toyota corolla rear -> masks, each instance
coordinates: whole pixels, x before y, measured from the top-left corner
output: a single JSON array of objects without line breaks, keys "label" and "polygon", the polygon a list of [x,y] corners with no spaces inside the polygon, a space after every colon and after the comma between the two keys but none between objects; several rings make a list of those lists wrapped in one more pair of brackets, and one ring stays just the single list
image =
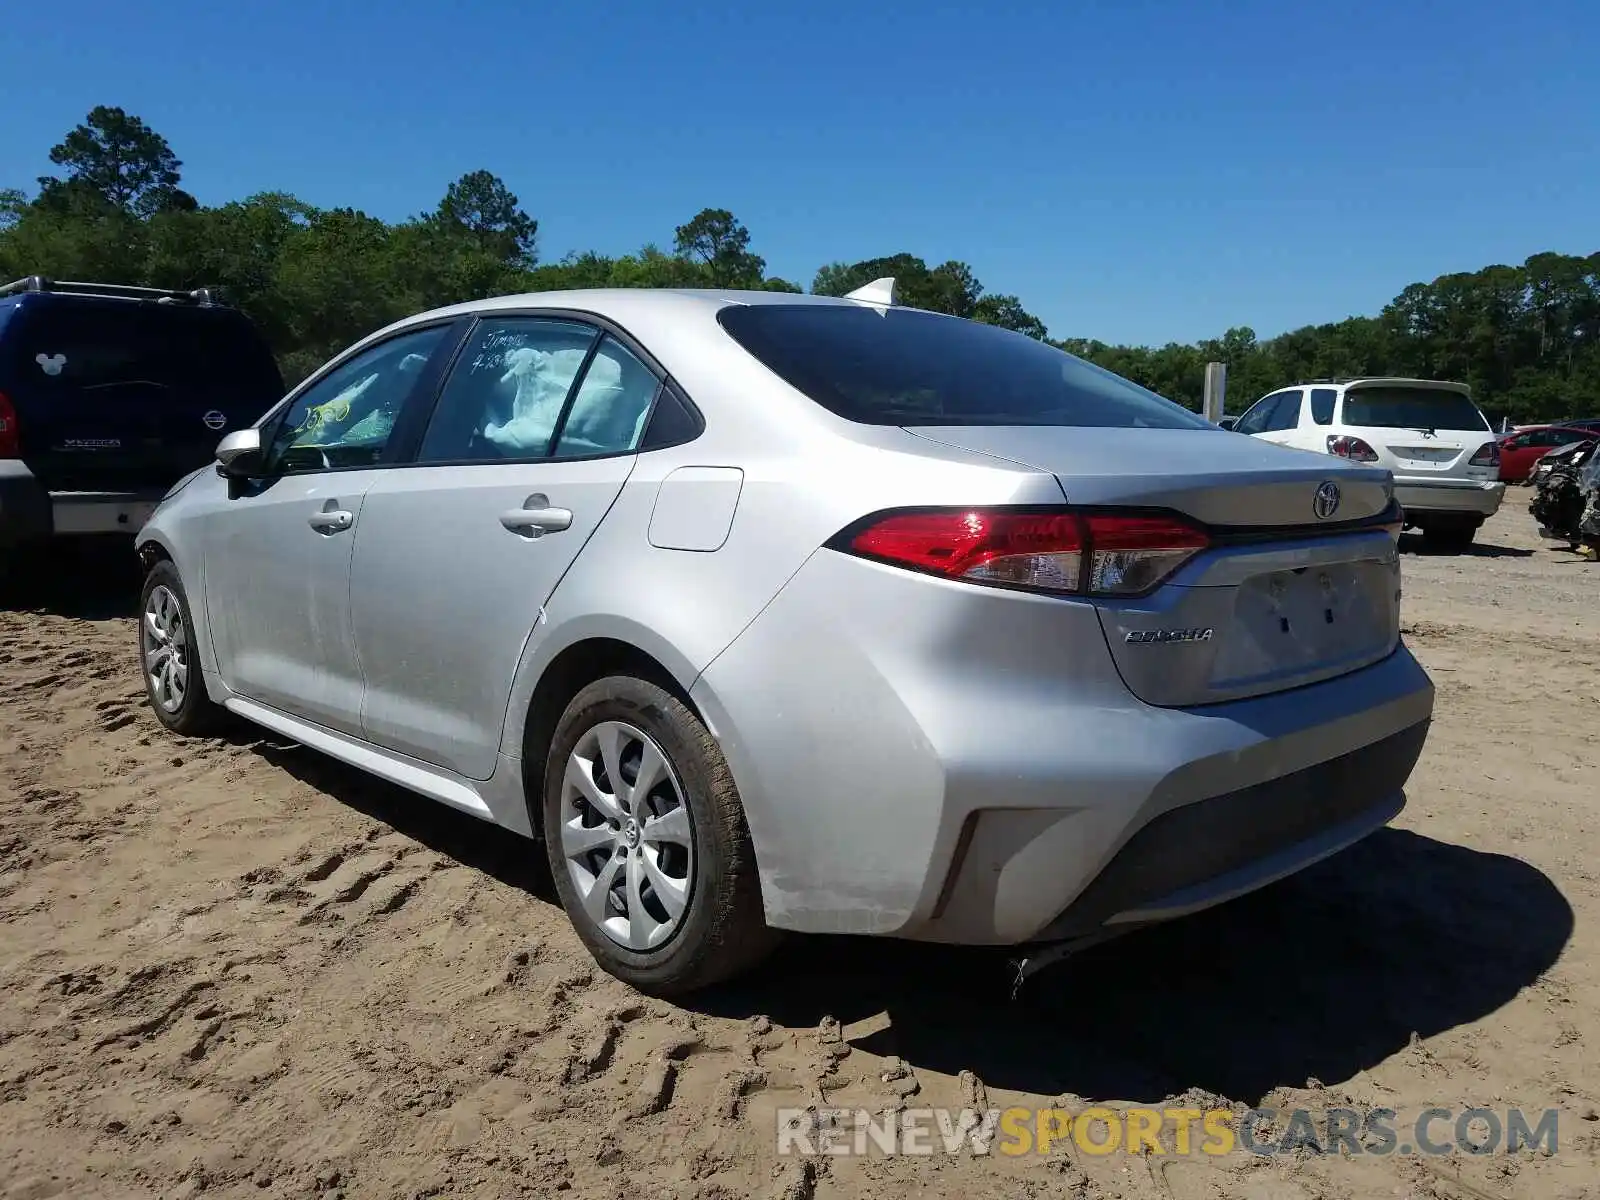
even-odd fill
[{"label": "toyota corolla rear", "polygon": [[1029,338],[961,321],[881,306],[753,305],[723,310],[728,334],[838,421],[827,459],[796,469],[793,505],[837,512],[855,495],[860,510],[819,543],[778,595],[702,675],[693,691],[729,757],[755,838],[769,920],[782,928],[1005,944],[1091,937],[1204,908],[1297,871],[1381,827],[1399,811],[1432,714],[1432,685],[1399,639],[1398,517],[1389,472],[1230,435],[1149,392]]}]

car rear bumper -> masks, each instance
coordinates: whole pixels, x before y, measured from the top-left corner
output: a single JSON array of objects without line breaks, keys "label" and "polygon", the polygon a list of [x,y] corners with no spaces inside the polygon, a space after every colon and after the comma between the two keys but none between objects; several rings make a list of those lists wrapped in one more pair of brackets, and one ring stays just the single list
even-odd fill
[{"label": "car rear bumper", "polygon": [[1433,686],[1404,645],[1375,665],[1327,681],[1253,699],[1186,709],[1155,708],[1133,698],[1116,673],[1095,611],[1090,605],[947,583],[823,551],[701,677],[691,691],[729,759],[755,842],[769,922],[780,927],[816,932],[884,934],[962,944],[1021,944],[1182,915],[1263,885],[1348,845],[1397,813],[1432,714]]},{"label": "car rear bumper", "polygon": [[48,538],[52,531],[51,498],[26,465],[18,460],[0,460],[0,548]]},{"label": "car rear bumper", "polygon": [[1436,513],[1474,515],[1486,518],[1498,511],[1505,492],[1505,483],[1500,481],[1456,480],[1440,480],[1396,475],[1394,493],[1408,517],[1414,513]]},{"label": "car rear bumper", "polygon": [[73,535],[136,533],[153,513],[161,498],[161,491],[48,491],[21,460],[0,460],[0,546],[9,546]]}]

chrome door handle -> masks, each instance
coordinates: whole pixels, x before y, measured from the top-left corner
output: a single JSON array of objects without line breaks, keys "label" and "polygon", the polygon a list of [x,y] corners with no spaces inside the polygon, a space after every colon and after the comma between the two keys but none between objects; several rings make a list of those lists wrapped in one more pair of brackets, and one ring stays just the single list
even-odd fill
[{"label": "chrome door handle", "polygon": [[573,519],[572,510],[550,506],[548,499],[543,493],[529,496],[523,507],[502,513],[499,518],[501,525],[508,530],[530,538],[536,538],[548,533],[563,531],[571,527]]},{"label": "chrome door handle", "polygon": [[308,519],[308,523],[319,532],[330,534],[348,529],[353,524],[354,514],[346,510],[325,510],[312,514]]}]

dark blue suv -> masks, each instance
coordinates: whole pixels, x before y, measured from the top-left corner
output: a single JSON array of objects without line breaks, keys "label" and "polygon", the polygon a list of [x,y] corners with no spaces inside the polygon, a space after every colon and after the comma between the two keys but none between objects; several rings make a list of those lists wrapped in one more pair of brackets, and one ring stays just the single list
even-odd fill
[{"label": "dark blue suv", "polygon": [[252,424],[284,394],[281,376],[265,339],[241,311],[217,302],[209,291],[175,292],[102,284],[55,282],[36,276],[0,287],[0,549],[78,533],[135,533],[168,489],[188,473],[207,464],[224,434]]}]

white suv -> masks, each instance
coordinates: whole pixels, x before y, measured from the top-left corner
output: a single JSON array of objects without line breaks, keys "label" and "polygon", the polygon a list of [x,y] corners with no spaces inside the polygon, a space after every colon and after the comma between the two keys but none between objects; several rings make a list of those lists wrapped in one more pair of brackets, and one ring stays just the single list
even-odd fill
[{"label": "white suv", "polygon": [[1312,382],[1281,389],[1264,397],[1230,425],[1235,431],[1290,447],[1325,453],[1390,469],[1407,527],[1417,527],[1430,542],[1463,546],[1470,544],[1479,526],[1499,509],[1505,488],[1499,480],[1499,442],[1464,384],[1401,378],[1369,378],[1335,382]]}]

